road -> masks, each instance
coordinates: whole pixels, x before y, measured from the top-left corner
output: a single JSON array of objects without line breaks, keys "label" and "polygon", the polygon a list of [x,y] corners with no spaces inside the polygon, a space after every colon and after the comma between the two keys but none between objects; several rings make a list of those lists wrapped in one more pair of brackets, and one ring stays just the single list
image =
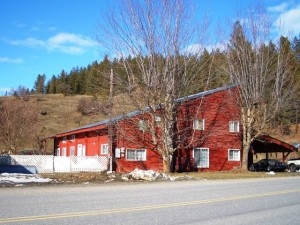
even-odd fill
[{"label": "road", "polygon": [[114,224],[121,225],[174,225],[178,224],[183,225],[201,224],[208,225],[225,225],[229,224],[242,225],[253,224],[257,225],[264,224],[280,225],[289,224],[300,224],[300,177],[278,178],[273,178],[263,179],[204,181],[188,181],[122,184],[102,184],[22,187],[0,188],[0,224],[45,225],[97,225],[101,224],[110,225]]}]

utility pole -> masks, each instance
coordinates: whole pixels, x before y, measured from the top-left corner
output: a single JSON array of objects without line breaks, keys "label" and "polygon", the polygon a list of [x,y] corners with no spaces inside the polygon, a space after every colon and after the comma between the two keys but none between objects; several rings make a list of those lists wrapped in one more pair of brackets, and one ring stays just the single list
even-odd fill
[{"label": "utility pole", "polygon": [[110,80],[109,98],[109,119],[108,130],[109,148],[109,172],[112,172],[113,156],[112,146],[113,140],[113,134],[112,117],[113,99],[113,79],[114,77],[113,70],[111,67]]}]

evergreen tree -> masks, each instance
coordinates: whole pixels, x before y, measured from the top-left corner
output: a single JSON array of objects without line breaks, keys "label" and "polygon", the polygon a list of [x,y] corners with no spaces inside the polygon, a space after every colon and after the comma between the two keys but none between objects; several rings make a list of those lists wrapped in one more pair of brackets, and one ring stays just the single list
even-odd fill
[{"label": "evergreen tree", "polygon": [[44,94],[45,92],[45,84],[46,78],[45,74],[41,75],[40,73],[37,77],[37,78],[34,84],[34,88],[36,93],[39,94]]}]

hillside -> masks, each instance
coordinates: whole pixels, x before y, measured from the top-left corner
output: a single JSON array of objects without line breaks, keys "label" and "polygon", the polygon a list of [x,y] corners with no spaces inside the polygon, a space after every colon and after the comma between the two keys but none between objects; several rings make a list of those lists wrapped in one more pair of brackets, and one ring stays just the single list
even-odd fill
[{"label": "hillside", "polygon": [[91,98],[91,96],[76,95],[74,96],[65,96],[61,94],[50,94],[46,95],[35,97],[37,104],[39,112],[39,122],[43,132],[43,136],[49,136],[53,134],[76,128],[77,127],[90,123],[98,121],[103,119],[104,117],[100,115],[95,115],[85,116],[81,115],[81,113],[77,111],[78,104],[80,99],[85,98]]},{"label": "hillside", "polygon": [[[104,116],[100,114],[95,115],[83,116],[77,109],[80,99],[85,98],[91,98],[91,96],[83,95],[64,96],[63,94],[50,94],[46,95],[38,95],[30,96],[29,101],[35,105],[38,111],[38,134],[39,138],[49,137],[55,134],[94,122],[104,119]],[[26,150],[30,150],[34,149],[35,140],[33,139],[24,144],[21,149]],[[46,154],[51,154],[53,151],[53,142],[47,142],[47,149]],[[8,150],[3,147],[0,142],[0,150]],[[6,98],[13,98],[11,97],[1,97],[1,99]]]},{"label": "hillside", "polygon": [[[92,99],[92,96],[86,95],[68,95],[66,96],[62,94],[49,94],[45,95],[30,95],[29,102],[36,106],[38,115],[38,137],[41,139],[45,138],[50,137],[55,134],[69,130],[92,123],[100,121],[106,119],[105,115],[101,113],[87,115],[83,115],[77,110],[79,103],[81,99],[85,99],[89,100]],[[134,108],[130,104],[125,95],[120,96],[114,96],[114,104],[115,106],[111,115],[115,116],[132,111]],[[37,149],[36,144],[36,139],[33,137],[32,139],[28,140],[21,148],[22,153],[29,153]],[[53,154],[53,143],[50,138],[47,141],[46,152],[43,154]],[[8,151],[0,142],[0,153]],[[15,97],[0,97],[0,101],[4,99],[12,99]]]}]

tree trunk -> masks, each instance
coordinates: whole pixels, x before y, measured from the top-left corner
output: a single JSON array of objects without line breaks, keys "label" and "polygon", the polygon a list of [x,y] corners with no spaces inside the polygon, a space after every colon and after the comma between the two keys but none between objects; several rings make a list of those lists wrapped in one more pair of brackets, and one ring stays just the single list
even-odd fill
[{"label": "tree trunk", "polygon": [[170,159],[163,159],[163,172],[166,173],[170,173],[171,172],[170,167],[171,166],[170,163]]},{"label": "tree trunk", "polygon": [[251,135],[252,135],[251,132],[252,123],[253,119],[251,115],[252,115],[251,110],[247,108],[246,109],[242,108],[241,113],[243,128],[243,139],[242,144],[243,142],[242,161],[242,166],[241,164],[242,169],[247,170],[249,165],[248,164],[248,155],[250,148],[252,138]]}]

